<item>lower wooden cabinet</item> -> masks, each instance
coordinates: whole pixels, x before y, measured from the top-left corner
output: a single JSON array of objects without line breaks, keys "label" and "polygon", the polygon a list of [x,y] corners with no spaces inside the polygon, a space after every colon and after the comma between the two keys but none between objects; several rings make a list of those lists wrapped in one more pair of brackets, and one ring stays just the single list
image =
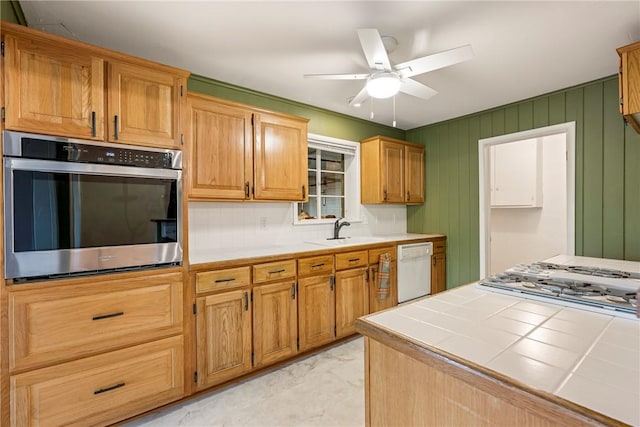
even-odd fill
[{"label": "lower wooden cabinet", "polygon": [[435,294],[446,290],[446,243],[443,241],[436,241],[434,244],[434,250],[431,261],[432,262],[431,269],[431,294]]},{"label": "lower wooden cabinet", "polygon": [[363,316],[369,313],[369,292],[366,278],[367,274],[367,267],[363,268],[351,269],[336,272],[335,279],[336,319],[336,338],[344,337],[355,333],[355,320],[359,317]]},{"label": "lower wooden cabinet", "polygon": [[335,302],[334,279],[332,275],[323,275],[321,276],[314,276],[298,280],[298,301],[299,311],[298,315],[299,335],[299,350],[303,351],[329,342],[333,340],[335,336]]},{"label": "lower wooden cabinet", "polygon": [[106,425],[181,398],[184,394],[183,339],[181,335],[148,343],[16,375],[10,376],[11,426],[71,426]]},{"label": "lower wooden cabinet", "polygon": [[[374,249],[369,251],[369,271],[368,275],[369,281],[369,313],[373,313],[378,311],[397,306],[398,302],[397,281],[397,255],[396,246]],[[387,252],[391,258],[389,277],[389,295],[382,299],[378,294],[379,278],[378,274],[379,270],[379,264],[380,256]]]},{"label": "lower wooden cabinet", "polygon": [[293,356],[297,351],[297,297],[295,281],[291,280],[287,282],[258,286],[253,289],[253,339],[254,367],[260,367]]},{"label": "lower wooden cabinet", "polygon": [[252,369],[251,356],[251,324],[252,320],[250,294],[250,289],[240,289],[219,294],[211,295],[197,298],[196,303],[197,375],[197,388],[204,388],[217,384],[238,376]]}]

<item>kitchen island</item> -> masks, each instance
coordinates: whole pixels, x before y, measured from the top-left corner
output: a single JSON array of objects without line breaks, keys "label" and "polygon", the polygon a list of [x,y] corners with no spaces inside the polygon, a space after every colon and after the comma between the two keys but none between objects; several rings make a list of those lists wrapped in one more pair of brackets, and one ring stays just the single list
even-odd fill
[{"label": "kitchen island", "polygon": [[357,330],[365,336],[365,388],[367,425],[401,425],[405,426],[452,425],[640,425],[640,320],[611,315],[490,291],[471,284],[362,318],[357,321]]}]

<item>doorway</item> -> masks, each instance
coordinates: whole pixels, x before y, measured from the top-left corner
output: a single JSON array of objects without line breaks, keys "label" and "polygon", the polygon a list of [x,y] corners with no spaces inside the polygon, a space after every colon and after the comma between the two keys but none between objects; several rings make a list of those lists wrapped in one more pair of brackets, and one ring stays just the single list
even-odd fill
[{"label": "doorway", "polygon": [[479,140],[480,277],[483,278],[501,271],[516,264],[536,261],[562,253],[573,255],[575,251],[575,122],[562,124]]}]

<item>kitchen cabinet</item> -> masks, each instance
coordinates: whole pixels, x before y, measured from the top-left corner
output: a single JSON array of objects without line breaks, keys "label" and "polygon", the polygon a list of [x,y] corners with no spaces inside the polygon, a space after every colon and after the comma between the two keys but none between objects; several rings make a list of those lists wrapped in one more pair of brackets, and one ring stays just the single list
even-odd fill
[{"label": "kitchen cabinet", "polygon": [[180,122],[185,82],[188,72],[20,26],[3,22],[1,29],[5,46],[5,129],[164,148],[180,148],[183,139]]},{"label": "kitchen cabinet", "polygon": [[531,208],[542,207],[542,143],[537,139],[531,139],[515,142],[490,146],[491,171],[490,178],[490,207],[495,208]]},{"label": "kitchen cabinet", "polygon": [[637,42],[617,49],[620,58],[619,71],[619,98],[620,111],[624,118],[634,128],[636,132],[640,133],[640,42]]},{"label": "kitchen cabinet", "polygon": [[365,250],[336,254],[335,290],[336,338],[347,336],[355,333],[355,320],[369,312],[369,292],[366,281],[368,261],[368,252]]},{"label": "kitchen cabinet", "polygon": [[68,279],[9,286],[6,293],[8,325],[7,343],[8,395],[11,425],[107,425],[184,397],[183,288],[181,268],[174,268],[161,272],[140,272]]},{"label": "kitchen cabinet", "polygon": [[254,368],[270,364],[283,359],[291,357],[297,352],[297,296],[295,278],[288,281],[258,286],[253,289],[253,310],[254,316],[253,320],[254,334],[253,338]]},{"label": "kitchen cabinet", "polygon": [[5,72],[5,129],[89,139],[104,140],[104,74],[105,60],[91,50],[60,42],[49,42],[40,37],[34,38],[4,34],[5,52],[4,64]]},{"label": "kitchen cabinet", "polygon": [[241,200],[302,201],[308,199],[307,168],[307,120],[291,116],[260,110],[240,104],[207,96],[189,93],[188,98],[188,123],[187,136],[190,159],[188,182],[188,197],[192,200]]},{"label": "kitchen cabinet", "polygon": [[446,290],[446,244],[444,240],[436,240],[433,246],[434,248],[432,257],[431,274],[431,293],[432,295]]},{"label": "kitchen cabinet", "polygon": [[180,110],[183,104],[185,83],[183,76],[160,70],[155,66],[145,67],[111,59],[108,63],[108,141],[167,148],[180,148],[183,139],[180,126]]},{"label": "kitchen cabinet", "polygon": [[361,141],[361,203],[366,204],[419,204],[424,202],[424,147],[398,140],[381,136],[377,136]]},{"label": "kitchen cabinet", "polygon": [[197,373],[197,385],[199,389],[211,386],[241,375],[251,370],[252,366],[251,358],[252,322],[252,316],[250,300],[250,290],[246,288],[196,298]]},{"label": "kitchen cabinet", "polygon": [[[369,268],[368,273],[369,285],[369,314],[392,307],[398,306],[397,273],[397,251],[395,246],[389,247],[378,248],[369,250],[368,259]],[[378,297],[378,276],[380,256],[385,253],[389,253],[391,259],[389,277],[389,293],[387,297],[382,299]]]},{"label": "kitchen cabinet", "polygon": [[299,351],[305,351],[310,349],[332,341],[335,337],[335,293],[334,276],[330,274],[324,274],[298,279],[298,303],[299,311],[298,315]]}]

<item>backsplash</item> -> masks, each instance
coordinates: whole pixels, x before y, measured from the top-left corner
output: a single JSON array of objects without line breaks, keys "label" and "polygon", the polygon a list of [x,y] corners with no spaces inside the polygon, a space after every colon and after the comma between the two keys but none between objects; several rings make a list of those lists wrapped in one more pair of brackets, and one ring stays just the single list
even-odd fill
[{"label": "backsplash", "polygon": [[[278,246],[332,237],[333,224],[293,225],[293,213],[294,205],[290,203],[244,203],[222,202],[198,202],[189,204],[189,247],[192,254],[199,254],[208,250],[224,248],[235,249]],[[361,209],[362,222],[352,222],[351,226],[342,229],[341,236],[364,236],[406,233],[406,206],[384,205],[363,205]]]}]

